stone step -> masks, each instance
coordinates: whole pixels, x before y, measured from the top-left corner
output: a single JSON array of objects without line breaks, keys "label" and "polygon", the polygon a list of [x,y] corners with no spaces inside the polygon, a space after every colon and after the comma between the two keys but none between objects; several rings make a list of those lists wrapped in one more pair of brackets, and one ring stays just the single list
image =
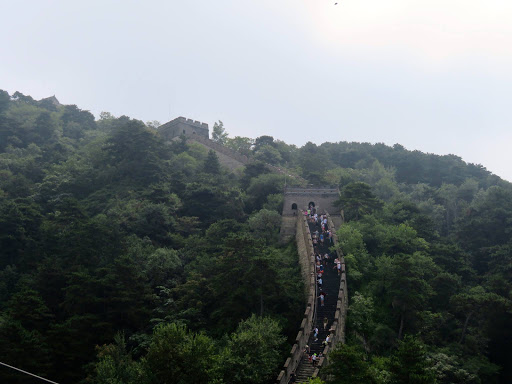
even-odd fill
[{"label": "stone step", "polygon": [[[323,281],[322,290],[327,294],[324,306],[320,306],[320,300],[317,301],[316,318],[315,324],[319,329],[318,338],[316,341],[312,332],[308,341],[311,353],[315,353],[320,354],[324,349],[323,342],[329,333],[328,331],[334,320],[339,292],[340,278],[334,268],[334,263],[332,259],[330,262],[325,265],[324,272],[322,278]],[[305,383],[312,376],[316,369],[306,356],[301,361],[296,371],[297,383]],[[329,250],[330,244],[326,243],[317,247],[318,251],[322,254],[328,253],[331,254]],[[311,234],[319,227],[314,224],[309,224]],[[328,328],[323,329],[323,320],[325,316],[328,320]]]}]

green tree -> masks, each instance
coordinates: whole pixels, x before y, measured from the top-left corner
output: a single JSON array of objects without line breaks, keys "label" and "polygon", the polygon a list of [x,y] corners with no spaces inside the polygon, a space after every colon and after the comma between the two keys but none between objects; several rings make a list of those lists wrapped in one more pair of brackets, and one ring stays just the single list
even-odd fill
[{"label": "green tree", "polygon": [[217,175],[221,173],[220,163],[217,155],[214,150],[209,150],[207,157],[204,162],[203,167],[204,172],[215,175]]},{"label": "green tree", "polygon": [[259,151],[261,147],[268,145],[269,146],[275,147],[274,138],[271,136],[264,135],[259,137],[255,139],[253,149],[254,153]]},{"label": "green tree", "polygon": [[145,277],[149,280],[151,287],[155,288],[159,286],[167,286],[172,285],[171,280],[176,278],[177,272],[182,266],[182,263],[176,250],[163,248],[159,248],[152,252],[145,261],[144,272]]},{"label": "green tree", "polygon": [[282,304],[279,286],[276,282],[278,278],[276,269],[273,265],[275,258],[264,245],[263,241],[245,233],[231,235],[226,238],[223,249],[223,254],[218,257],[215,264],[210,266],[210,277],[209,288],[212,294],[211,311],[211,318],[214,323],[217,332],[231,331],[238,322],[254,313],[262,315],[270,311],[270,313]]},{"label": "green tree", "polygon": [[365,353],[359,347],[345,344],[340,344],[328,354],[328,365],[322,370],[328,377],[327,383],[338,384],[370,384],[375,382],[370,371],[370,365],[366,359]]},{"label": "green tree", "polygon": [[222,121],[219,120],[219,123],[215,122],[213,127],[212,134],[212,140],[219,143],[220,144],[225,144],[226,141],[228,137],[228,134],[225,129]]},{"label": "green tree", "polygon": [[355,182],[347,185],[342,189],[339,200],[335,203],[346,211],[346,217],[358,220],[361,215],[367,214],[382,207],[382,202],[371,192],[371,188],[368,184],[360,182]]},{"label": "green tree", "polygon": [[95,369],[94,376],[89,380],[95,384],[137,384],[142,382],[146,382],[142,369],[141,364],[132,360],[132,356],[127,350],[123,334],[117,334],[114,339],[114,344],[105,345],[101,347],[97,347],[98,354],[97,355],[98,360],[95,365]]},{"label": "green tree", "polygon": [[264,239],[267,245],[271,244],[276,242],[278,237],[279,229],[281,222],[281,217],[279,213],[265,209],[262,209],[250,217],[248,223],[251,230],[256,238]]},{"label": "green tree", "polygon": [[32,330],[36,330],[43,333],[48,327],[54,317],[50,312],[48,308],[37,291],[34,290],[24,285],[22,289],[12,296],[7,305],[6,313],[14,320],[19,322],[25,329]]},{"label": "green tree", "polygon": [[6,110],[8,109],[10,102],[10,98],[9,94],[5,91],[4,90],[0,90],[0,115]]},{"label": "green tree", "polygon": [[256,159],[273,165],[277,165],[281,163],[282,162],[282,158],[280,153],[277,149],[270,145],[262,145],[255,153],[255,157]]},{"label": "green tree", "polygon": [[276,194],[281,192],[284,184],[284,180],[282,176],[275,174],[262,174],[252,179],[248,188],[247,189],[247,193],[249,200],[249,207],[251,211],[261,209],[266,200],[268,196],[272,194]]},{"label": "green tree", "polygon": [[225,218],[231,218],[238,220],[244,217],[242,195],[239,189],[222,183],[218,186],[212,186],[203,182],[188,183],[184,191],[181,191],[181,196],[183,200],[183,207],[180,213],[184,215],[198,218],[202,228],[208,228],[212,223]]},{"label": "green tree", "polygon": [[269,382],[276,377],[281,362],[281,349],[286,339],[281,334],[281,328],[278,322],[268,317],[258,317],[253,315],[246,320],[239,323],[238,329],[230,337],[224,358],[224,382],[228,384],[257,384]]},{"label": "green tree", "polygon": [[475,286],[477,287],[470,288],[469,291],[452,296],[450,302],[455,306],[456,310],[464,315],[464,322],[461,335],[458,343],[463,343],[466,335],[471,318],[476,314],[479,318],[483,313],[487,314],[505,309],[508,305],[510,308],[510,302],[503,297],[491,292],[487,292],[482,286]]},{"label": "green tree", "polygon": [[368,340],[375,327],[373,318],[375,310],[372,297],[364,297],[360,292],[355,292],[354,296],[353,296],[349,307],[348,318],[349,327],[362,339],[363,347],[367,353],[370,349],[368,344]]},{"label": "green tree", "polygon": [[267,201],[263,206],[264,209],[276,211],[277,213],[281,214],[283,210],[284,198],[282,194],[269,194],[267,197]]},{"label": "green tree", "polygon": [[[36,330],[27,329],[21,325],[19,321],[14,320],[10,317],[5,315],[0,315],[0,354],[4,363],[23,369],[44,377],[49,377],[52,365],[52,349],[48,342],[47,338],[40,332]],[[34,379],[28,376],[22,375],[18,372],[11,370],[7,370],[2,366],[2,378],[6,383],[21,384],[30,384],[34,382]]]},{"label": "green tree", "polygon": [[174,323],[161,325],[156,328],[147,354],[143,362],[144,370],[148,383],[159,384],[203,384],[215,382],[216,372],[215,364],[217,360],[216,348],[213,340],[204,334],[189,332],[184,326]]},{"label": "green tree", "polygon": [[376,260],[377,274],[375,281],[373,285],[376,293],[380,293],[384,289],[386,299],[390,304],[399,321],[398,338],[401,339],[404,332],[404,328],[406,324],[406,320],[411,320],[416,316],[417,312],[423,308],[433,294],[433,290],[427,279],[435,274],[437,269],[431,258],[419,252],[412,254],[400,254],[396,255],[392,258],[383,256]]},{"label": "green tree", "polygon": [[147,127],[154,130],[157,130],[160,125],[161,127],[161,123],[159,121],[155,120],[151,121],[147,121],[146,124]]},{"label": "green tree", "polygon": [[[506,244],[509,240],[512,229],[512,190],[494,186],[490,188],[477,199],[473,201],[466,213],[457,224],[457,235],[460,240],[460,244],[466,249],[476,249]],[[485,272],[485,260],[477,260],[480,272]]]},{"label": "green tree", "polygon": [[439,352],[432,355],[432,360],[434,363],[434,370],[439,383],[454,384],[480,384],[481,382],[478,376],[477,372],[472,372],[466,368],[457,355],[449,355],[443,352]]},{"label": "green tree", "polygon": [[265,164],[261,162],[251,162],[245,166],[242,178],[241,177],[240,184],[242,189],[247,190],[252,180],[257,177],[264,174],[270,174],[271,172]]},{"label": "green tree", "polygon": [[51,116],[48,112],[42,112],[38,117],[35,122],[34,136],[31,141],[39,145],[48,143],[54,139],[55,132],[57,128],[56,125]]},{"label": "green tree", "polygon": [[317,185],[322,185],[324,182],[324,176],[328,166],[328,158],[327,154],[322,148],[311,142],[307,142],[299,151],[299,163],[302,170],[302,176],[311,183]]},{"label": "green tree", "polygon": [[141,122],[133,120],[115,129],[106,144],[105,149],[108,155],[110,165],[114,166],[116,171],[112,177],[116,180],[130,181],[135,182],[139,185],[148,185],[160,181],[164,176],[163,168],[165,163],[163,161],[166,157],[166,148],[156,134],[145,127],[145,125]]},{"label": "green tree", "polygon": [[399,343],[398,348],[394,354],[390,366],[392,377],[391,383],[396,384],[433,384],[437,382],[432,368],[433,362],[427,358],[426,347],[417,339],[407,334]]},{"label": "green tree", "polygon": [[233,138],[226,138],[225,146],[242,154],[242,155],[249,156],[251,155],[251,149],[254,144],[254,140],[250,138],[244,137],[236,136]]}]

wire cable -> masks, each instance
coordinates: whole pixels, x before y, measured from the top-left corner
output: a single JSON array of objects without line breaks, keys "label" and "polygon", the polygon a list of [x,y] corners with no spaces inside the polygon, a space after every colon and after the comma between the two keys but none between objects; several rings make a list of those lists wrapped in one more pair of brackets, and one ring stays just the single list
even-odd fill
[{"label": "wire cable", "polygon": [[20,369],[9,365],[2,362],[0,362],[0,365],[2,365],[15,370],[19,371],[28,375],[30,375],[37,378],[53,384],[58,384],[58,383],[36,375],[26,371]]}]

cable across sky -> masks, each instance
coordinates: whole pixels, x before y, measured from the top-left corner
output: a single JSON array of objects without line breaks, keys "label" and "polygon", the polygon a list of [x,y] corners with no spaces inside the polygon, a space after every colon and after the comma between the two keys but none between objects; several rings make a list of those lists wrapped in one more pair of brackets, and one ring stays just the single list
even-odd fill
[{"label": "cable across sky", "polygon": [[15,367],[9,365],[2,362],[0,362],[0,365],[6,366],[7,367],[18,371],[23,373],[37,378],[44,381],[54,384],[59,384],[55,382],[42,377],[31,373]]}]

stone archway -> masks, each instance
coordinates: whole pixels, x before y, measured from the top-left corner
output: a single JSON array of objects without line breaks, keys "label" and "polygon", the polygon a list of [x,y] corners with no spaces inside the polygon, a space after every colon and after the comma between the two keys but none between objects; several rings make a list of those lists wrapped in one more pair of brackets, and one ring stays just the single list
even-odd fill
[{"label": "stone archway", "polygon": [[291,207],[292,210],[297,210],[298,208],[296,203],[293,203]]},{"label": "stone archway", "polygon": [[[300,214],[301,210],[308,209],[310,203],[314,207],[315,213],[322,214],[329,211],[334,221],[338,216],[341,222],[340,214],[332,215],[341,211],[332,204],[339,199],[339,192],[338,188],[322,187],[313,187],[309,188],[299,187],[286,187],[284,194],[284,199],[280,234],[281,242],[285,242],[295,235],[296,231],[296,219]],[[297,209],[294,208],[296,203]]]}]

